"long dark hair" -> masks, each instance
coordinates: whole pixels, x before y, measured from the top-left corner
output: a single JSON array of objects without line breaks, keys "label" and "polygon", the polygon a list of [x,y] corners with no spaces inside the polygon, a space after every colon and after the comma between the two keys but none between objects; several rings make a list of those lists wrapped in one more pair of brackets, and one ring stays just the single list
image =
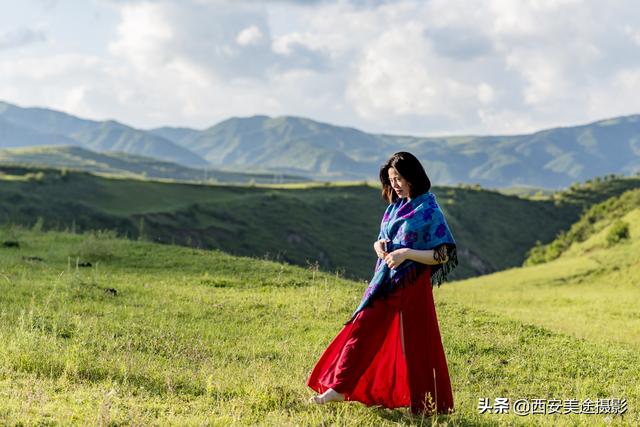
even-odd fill
[{"label": "long dark hair", "polygon": [[394,203],[398,198],[398,196],[392,187],[388,175],[388,169],[393,168],[408,182],[410,189],[410,197],[414,198],[430,190],[431,183],[423,167],[416,157],[408,152],[397,152],[390,157],[385,164],[381,167],[379,175],[382,186],[382,198],[389,203]]}]

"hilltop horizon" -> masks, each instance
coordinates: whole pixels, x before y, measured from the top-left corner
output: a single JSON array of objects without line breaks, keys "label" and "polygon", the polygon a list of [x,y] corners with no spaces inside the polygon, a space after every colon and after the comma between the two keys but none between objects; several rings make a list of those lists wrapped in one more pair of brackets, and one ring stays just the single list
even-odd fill
[{"label": "hilltop horizon", "polygon": [[441,132],[424,134],[416,133],[401,133],[390,131],[378,131],[368,130],[356,125],[342,124],[309,116],[296,114],[280,114],[272,115],[265,112],[241,115],[231,115],[226,118],[216,121],[212,121],[213,124],[206,126],[192,126],[185,124],[161,124],[154,126],[137,126],[116,118],[100,118],[77,114],[44,105],[24,105],[4,99],[0,99],[0,103],[24,109],[43,110],[60,113],[96,123],[112,123],[121,124],[139,130],[152,132],[161,129],[170,129],[196,131],[205,131],[223,123],[233,120],[267,119],[271,120],[286,119],[300,119],[319,124],[332,126],[337,128],[352,129],[360,132],[382,136],[427,138],[476,137],[507,136],[512,137],[530,135],[545,131],[587,126],[618,119],[630,118],[640,116],[640,112],[628,114],[606,116],[593,120],[586,120],[538,128],[532,131],[473,133]]},{"label": "hilltop horizon", "polygon": [[640,114],[609,118],[578,126],[544,129],[531,134],[515,135],[424,137],[367,133],[354,127],[337,126],[298,116],[277,116],[257,115],[243,118],[233,117],[201,130],[184,127],[161,127],[148,130],[134,128],[121,122],[88,120],[47,108],[23,108],[3,101],[0,105],[0,148],[36,147],[46,145],[75,145],[99,153],[117,151],[176,163],[192,168],[211,168],[247,172],[258,170],[322,181],[367,180],[376,178],[380,166],[393,152],[410,151],[423,161],[431,179],[441,185],[476,184],[491,188],[526,186],[554,189],[566,187],[574,183],[610,174],[634,175],[640,171]]}]

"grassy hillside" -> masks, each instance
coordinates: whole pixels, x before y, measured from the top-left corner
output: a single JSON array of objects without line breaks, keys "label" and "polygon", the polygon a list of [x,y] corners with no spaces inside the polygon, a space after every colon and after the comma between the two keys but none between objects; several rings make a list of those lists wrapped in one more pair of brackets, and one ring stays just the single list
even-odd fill
[{"label": "grassy hillside", "polygon": [[8,149],[0,149],[0,160],[1,164],[26,165],[40,167],[66,168],[88,172],[144,179],[162,179],[171,180],[214,183],[218,182],[233,183],[280,183],[309,181],[306,178],[272,173],[246,173],[222,171],[210,168],[202,169],[191,168],[171,162],[162,161],[157,159],[118,152],[97,153],[80,147],[68,146],[48,146]]},{"label": "grassy hillside", "polygon": [[[507,270],[493,274],[458,282],[442,291],[442,295],[453,300],[465,299],[474,306],[524,321],[536,321],[555,331],[574,334],[582,338],[612,344],[624,344],[640,346],[640,308],[637,303],[640,295],[640,204],[616,218],[628,225],[627,237],[614,242],[608,240],[616,222],[605,218],[595,222],[595,231],[583,242],[575,242],[555,260],[542,264]],[[543,319],[538,314],[547,311]],[[628,198],[627,193],[620,198]]]},{"label": "grassy hillside", "polygon": [[[304,384],[311,367],[358,303],[365,286],[317,271],[256,259],[236,258],[220,252],[114,239],[107,234],[79,235],[5,228],[0,233],[0,361],[0,424],[16,425],[168,425],[424,425],[433,422],[398,410],[367,408],[355,403],[323,407],[308,406],[305,401],[312,393]],[[629,304],[621,306],[618,299],[637,300],[638,287],[629,281],[617,283],[615,295],[603,281],[559,283],[553,278],[574,278],[576,269],[568,270],[561,258],[557,268],[544,273],[546,266],[515,270],[487,279],[448,284],[434,290],[440,326],[454,390],[456,414],[438,419],[445,425],[631,425],[640,422],[638,411],[640,371],[637,361],[638,335],[625,337],[607,334],[615,328],[604,320],[636,320]],[[630,401],[624,418],[601,415],[518,416],[511,414],[478,414],[477,405],[480,397],[585,399],[603,397],[626,398]],[[587,322],[566,317],[561,325],[557,321],[558,313],[570,307],[565,298],[577,300],[582,310],[598,313]],[[632,257],[605,258],[621,260],[618,266],[621,278]],[[558,289],[568,285],[574,292],[562,290],[563,299],[553,305]],[[637,255],[638,240],[634,237],[632,246]],[[637,224],[631,234],[639,236]],[[91,261],[91,267],[77,267]]]},{"label": "grassy hillside", "polygon": [[[579,221],[573,224],[569,230],[561,232],[555,240],[548,244],[534,246],[529,253],[525,265],[534,265],[549,261],[557,258],[571,247],[585,241],[604,228],[617,224],[620,229],[619,233],[623,233],[623,229],[628,228],[628,224],[619,218],[640,207],[640,189],[627,191],[619,196],[614,196],[589,208],[581,217]],[[615,239],[615,235],[611,234],[610,239]],[[615,229],[610,233],[616,233]]]},{"label": "grassy hillside", "polygon": [[[556,369],[563,371],[574,362],[581,366],[574,371],[573,388],[570,393],[558,391],[553,383],[543,387],[528,386],[522,393],[528,395],[574,397],[578,395],[585,397],[619,396],[627,398],[634,414],[626,420],[626,425],[637,425],[640,421],[637,408],[640,403],[640,394],[637,386],[622,385],[629,378],[638,378],[640,366],[636,361],[630,362],[622,355],[640,351],[640,276],[640,204],[637,199],[639,192],[635,190],[597,206],[584,215],[572,230],[580,229],[583,224],[590,223],[591,231],[582,239],[576,239],[554,260],[543,264],[514,269],[458,282],[439,290],[439,303],[446,307],[473,307],[473,311],[481,311],[491,318],[508,319],[514,322],[537,325],[540,335],[549,337],[558,335],[574,337],[579,343],[564,348],[549,348],[546,358],[558,358]],[[548,377],[545,366],[547,359],[533,362],[528,372],[532,384]],[[594,343],[610,350],[607,356],[582,354],[583,345]],[[505,357],[505,368],[510,372],[515,361],[516,367],[526,356],[521,354],[511,358]],[[626,224],[626,237],[612,240],[611,236],[619,236],[619,223]],[[524,344],[521,339],[517,346]]]},{"label": "grassy hillside", "polygon": [[[369,279],[375,262],[372,246],[385,205],[380,199],[378,189],[363,184],[287,186],[283,188],[251,186],[196,185],[124,179],[108,179],[83,173],[6,166],[0,170],[0,223],[11,222],[31,227],[38,224],[48,228],[75,230],[109,229],[132,238],[199,247],[221,249],[232,254],[276,259],[304,266],[317,263],[320,269],[332,272],[339,271],[352,278]],[[435,187],[434,191],[446,213],[460,248],[462,264],[456,274],[460,278],[488,273],[522,264],[527,250],[538,240],[548,242],[578,218],[582,204],[568,200],[530,200],[475,188]],[[597,199],[599,192],[593,192],[592,199]]]}]

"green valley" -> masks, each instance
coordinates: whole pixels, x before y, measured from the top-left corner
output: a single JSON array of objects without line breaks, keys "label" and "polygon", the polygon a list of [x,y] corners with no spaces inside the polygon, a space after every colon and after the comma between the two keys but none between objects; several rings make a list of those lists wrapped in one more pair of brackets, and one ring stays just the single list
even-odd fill
[{"label": "green valley", "polygon": [[[111,230],[129,238],[223,250],[231,254],[280,260],[303,266],[313,265],[322,270],[341,273],[350,278],[369,279],[375,260],[371,247],[385,204],[381,201],[378,188],[360,183],[327,183],[274,186],[202,185],[104,177],[74,171],[12,166],[2,166],[0,170],[0,221],[24,226],[73,231],[94,230]],[[521,265],[528,250],[538,241],[550,243],[560,231],[568,228],[584,208],[606,197],[640,185],[640,178],[601,181],[597,191],[588,191],[577,188],[552,198],[527,199],[471,187],[434,187],[434,192],[445,210],[460,247],[462,263],[455,275],[459,279]]]}]

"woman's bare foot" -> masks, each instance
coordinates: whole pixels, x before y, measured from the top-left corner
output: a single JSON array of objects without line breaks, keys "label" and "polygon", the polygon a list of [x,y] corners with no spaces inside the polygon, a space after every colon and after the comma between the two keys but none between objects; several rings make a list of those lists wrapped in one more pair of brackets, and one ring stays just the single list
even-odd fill
[{"label": "woman's bare foot", "polygon": [[336,392],[334,389],[330,388],[323,393],[324,394],[313,396],[309,401],[310,403],[321,404],[332,402],[337,402],[344,401],[344,394]]}]

